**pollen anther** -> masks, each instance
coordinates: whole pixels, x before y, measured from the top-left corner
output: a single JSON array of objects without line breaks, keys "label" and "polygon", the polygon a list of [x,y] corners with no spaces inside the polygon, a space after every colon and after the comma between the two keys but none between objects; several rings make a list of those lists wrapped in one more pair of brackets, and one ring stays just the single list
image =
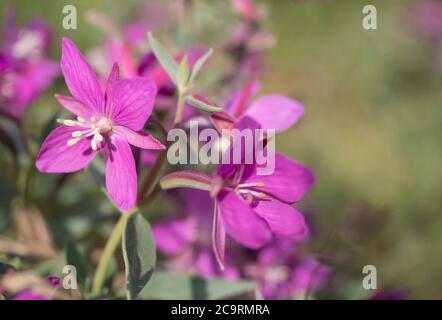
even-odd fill
[{"label": "pollen anther", "polygon": [[78,138],[74,138],[76,139],[72,139],[68,140],[67,144],[68,146],[72,146],[76,144],[79,140]]}]

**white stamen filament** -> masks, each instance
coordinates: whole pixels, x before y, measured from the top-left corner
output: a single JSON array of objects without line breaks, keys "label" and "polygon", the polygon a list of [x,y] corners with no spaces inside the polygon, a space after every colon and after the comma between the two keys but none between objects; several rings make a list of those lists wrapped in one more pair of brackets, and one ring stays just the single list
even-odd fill
[{"label": "white stamen filament", "polygon": [[241,188],[259,187],[263,187],[264,185],[264,183],[262,182],[254,182],[252,183],[248,183],[240,184],[236,187]]},{"label": "white stamen filament", "polygon": [[78,126],[86,128],[86,130],[80,130],[72,132],[73,139],[68,140],[67,143],[68,146],[72,146],[82,139],[87,138],[93,136],[90,143],[92,150],[96,151],[98,149],[99,145],[104,139],[101,133],[102,131],[107,133],[111,131],[111,125],[109,120],[103,118],[100,122],[104,123],[97,123],[96,117],[91,117],[88,123],[83,117],[77,117],[77,120],[63,119],[58,119],[57,121],[67,126]]}]

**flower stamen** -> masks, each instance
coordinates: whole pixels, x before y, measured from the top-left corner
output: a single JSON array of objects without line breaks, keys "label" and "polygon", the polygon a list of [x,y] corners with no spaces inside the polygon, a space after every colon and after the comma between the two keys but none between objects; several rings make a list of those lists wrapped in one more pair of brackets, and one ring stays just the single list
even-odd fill
[{"label": "flower stamen", "polygon": [[238,184],[237,188],[245,188],[258,187],[262,187],[266,185],[262,182],[254,182],[250,183]]},{"label": "flower stamen", "polygon": [[96,151],[99,147],[101,142],[104,140],[103,133],[107,134],[111,134],[112,130],[112,125],[109,119],[105,118],[100,119],[98,123],[96,118],[92,116],[88,123],[83,117],[77,117],[77,120],[67,119],[57,119],[58,122],[64,125],[69,126],[78,126],[86,128],[86,130],[81,130],[73,131],[71,135],[73,139],[67,140],[67,145],[72,146],[82,139],[92,137],[90,143],[92,150]]}]

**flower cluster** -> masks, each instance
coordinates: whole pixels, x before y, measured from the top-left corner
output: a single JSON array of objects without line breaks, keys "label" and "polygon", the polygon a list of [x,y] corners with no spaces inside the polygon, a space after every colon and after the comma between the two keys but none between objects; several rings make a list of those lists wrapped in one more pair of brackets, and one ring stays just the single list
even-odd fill
[{"label": "flower cluster", "polygon": [[[128,298],[137,297],[152,271],[142,269],[155,264],[155,246],[162,255],[157,270],[201,277],[208,281],[213,278],[231,281],[250,281],[257,285],[264,298],[301,298],[323,287],[330,276],[330,268],[303,249],[311,236],[309,226],[298,204],[315,184],[314,172],[306,166],[275,151],[275,134],[292,128],[304,115],[304,104],[283,94],[259,94],[260,84],[257,79],[262,69],[264,52],[274,45],[274,36],[261,25],[267,10],[251,1],[231,1],[231,7],[237,23],[231,35],[218,48],[210,49],[198,44],[174,50],[156,38],[157,31],[174,27],[166,21],[144,20],[121,26],[110,18],[94,11],[87,12],[86,19],[104,31],[105,41],[87,53],[67,37],[61,38],[61,60],[59,66],[47,58],[49,34],[43,23],[32,22],[19,31],[8,15],[5,40],[0,57],[0,95],[1,111],[18,118],[26,106],[48,87],[60,69],[70,95],[54,95],[64,115],[57,118],[57,126],[47,133],[36,154],[28,150],[30,158],[40,173],[63,174],[55,185],[57,189],[67,180],[68,174],[89,168],[121,215],[100,257],[93,281],[83,283],[83,296],[103,294],[104,279],[118,242],[122,238]],[[213,149],[236,160],[215,166],[190,163],[183,166],[170,165],[167,160],[171,140],[168,135],[172,129],[179,129],[188,134],[194,121],[205,128],[229,133]],[[49,299],[48,289],[57,289],[60,285],[52,277],[42,296],[28,290],[19,290],[13,298]],[[149,217],[149,213],[157,196],[161,196],[164,204],[174,204],[165,218]],[[246,148],[235,149],[242,138],[234,134],[245,130],[266,132],[252,137],[253,150]],[[191,9],[192,3],[183,1],[179,7],[169,8],[164,17]],[[262,158],[273,159],[272,171],[261,175]],[[217,71],[210,71],[215,64],[227,66]],[[142,215],[153,221],[151,240],[149,223]],[[54,247],[50,255],[58,255],[58,250]],[[25,191],[23,204],[28,204]],[[190,141],[197,146],[202,141]],[[67,252],[65,260],[73,257]],[[46,238],[38,240],[47,243]]]}]

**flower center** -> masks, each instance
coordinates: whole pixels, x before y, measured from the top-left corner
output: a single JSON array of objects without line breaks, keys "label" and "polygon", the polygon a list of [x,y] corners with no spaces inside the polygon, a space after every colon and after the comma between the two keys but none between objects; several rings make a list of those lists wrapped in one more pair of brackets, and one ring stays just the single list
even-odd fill
[{"label": "flower center", "polygon": [[96,151],[99,147],[104,139],[103,134],[112,135],[112,124],[111,120],[105,117],[101,118],[98,122],[95,117],[91,117],[89,121],[87,121],[81,117],[77,117],[77,120],[72,120],[58,119],[58,122],[63,124],[67,126],[79,126],[84,128],[86,130],[80,130],[72,132],[72,138],[67,141],[68,146],[72,146],[82,139],[92,137],[91,142],[90,142],[92,150]]}]

